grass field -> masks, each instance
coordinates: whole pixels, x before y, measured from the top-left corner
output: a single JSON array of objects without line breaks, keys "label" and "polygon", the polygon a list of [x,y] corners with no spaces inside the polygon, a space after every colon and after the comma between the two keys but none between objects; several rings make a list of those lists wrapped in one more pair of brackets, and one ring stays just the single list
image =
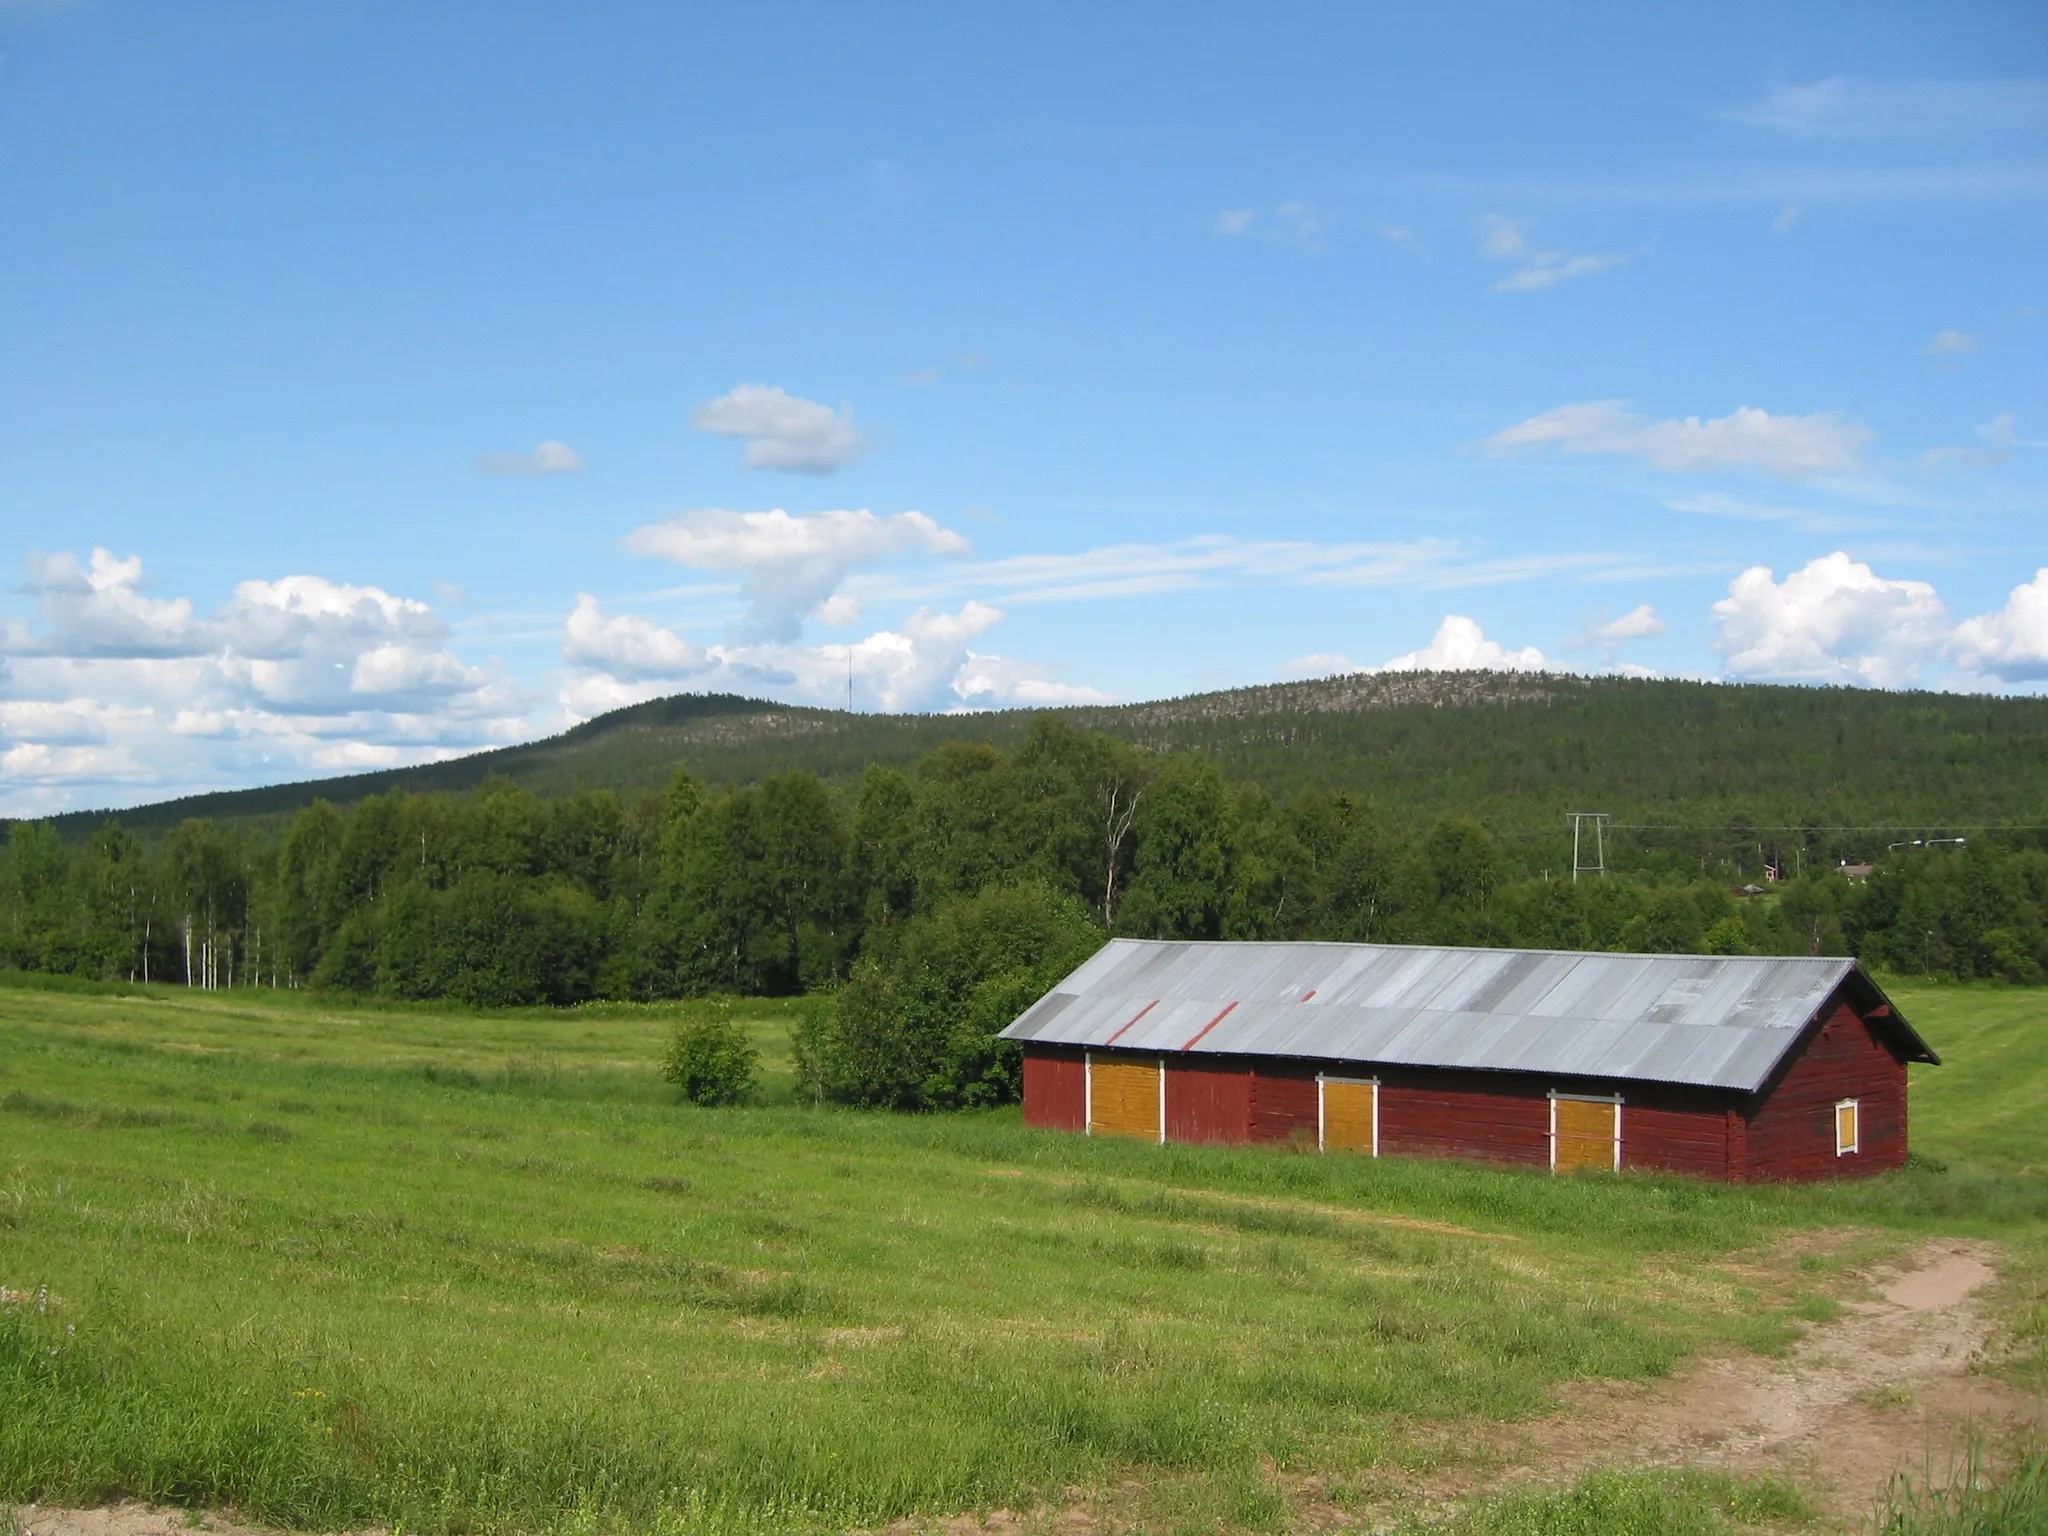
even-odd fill
[{"label": "grass field", "polygon": [[[493,1015],[336,1008],[299,996],[0,988],[0,1342],[0,1501],[91,1502],[115,1495],[235,1507],[258,1520],[311,1528],[772,1530],[843,1527],[1118,1488],[1130,1519],[1152,1528],[1286,1528],[1293,1487],[1311,1473],[1323,1499],[1371,1502],[1416,1469],[1480,1454],[1467,1426],[1539,1413],[1563,1379],[1654,1376],[1701,1347],[1780,1349],[1817,1305],[1825,1271],[1724,1267],[1802,1227],[1868,1227],[1864,1250],[1934,1231],[1998,1236],[2014,1256],[2004,1302],[2036,1351],[2048,1330],[2048,1155],[2037,1127],[2048,1090],[2048,993],[1898,988],[1894,996],[1950,1064],[1915,1073],[1913,1137],[1926,1165],[1862,1186],[1741,1191],[1653,1177],[1568,1180],[1440,1163],[1112,1144],[1023,1131],[1014,1113],[919,1119],[823,1111],[792,1101],[784,1016],[765,1003],[741,1006],[771,1056],[764,1107],[708,1111],[679,1106],[652,1070],[676,1014],[629,1008]],[[1628,1478],[1575,1491],[1590,1530],[1706,1530],[1791,1515],[1771,1490]],[[1473,1512],[1474,1530],[1579,1530],[1575,1525],[1502,1507]]]}]

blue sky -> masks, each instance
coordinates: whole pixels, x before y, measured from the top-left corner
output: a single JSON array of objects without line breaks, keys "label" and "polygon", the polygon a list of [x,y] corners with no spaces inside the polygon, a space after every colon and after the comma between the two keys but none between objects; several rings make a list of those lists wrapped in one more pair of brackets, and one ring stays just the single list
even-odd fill
[{"label": "blue sky", "polygon": [[22,814],[419,760],[542,733],[622,702],[695,688],[843,703],[850,663],[858,708],[943,709],[1155,696],[1384,664],[1567,668],[1871,685],[2037,690],[2048,665],[2048,14],[2037,5],[1578,7],[753,8],[0,3],[0,564],[0,814]]}]

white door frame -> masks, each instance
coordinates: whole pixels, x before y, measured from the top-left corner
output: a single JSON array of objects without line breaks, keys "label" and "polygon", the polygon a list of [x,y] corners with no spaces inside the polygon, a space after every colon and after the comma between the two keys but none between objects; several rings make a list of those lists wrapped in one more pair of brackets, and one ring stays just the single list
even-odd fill
[{"label": "white door frame", "polygon": [[[1166,1099],[1166,1061],[1161,1057],[1153,1061],[1158,1078],[1158,1127],[1157,1144],[1164,1145],[1167,1140]],[[1084,1134],[1092,1136],[1093,1118],[1092,1072],[1094,1060],[1093,1052],[1084,1050]],[[1139,1065],[1140,1061],[1130,1061],[1129,1065]]]},{"label": "white door frame", "polygon": [[1604,1095],[1563,1092],[1552,1090],[1547,1095],[1549,1103],[1549,1159],[1551,1171],[1556,1172],[1558,1143],[1557,1104],[1561,1101],[1610,1104],[1614,1106],[1613,1157],[1613,1171],[1618,1173],[1621,1169],[1623,1126],[1623,1098],[1620,1094]]},{"label": "white door frame", "polygon": [[1327,1151],[1326,1130],[1326,1104],[1325,1085],[1329,1083],[1344,1085],[1370,1086],[1372,1090],[1372,1130],[1371,1155],[1376,1159],[1380,1154],[1380,1081],[1377,1077],[1365,1078],[1319,1073],[1317,1077],[1318,1151]]}]

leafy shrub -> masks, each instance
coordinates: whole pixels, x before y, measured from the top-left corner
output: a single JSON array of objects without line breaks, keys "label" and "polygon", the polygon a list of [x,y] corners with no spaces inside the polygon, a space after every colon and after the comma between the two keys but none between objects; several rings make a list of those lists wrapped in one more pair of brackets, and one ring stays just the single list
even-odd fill
[{"label": "leafy shrub", "polygon": [[996,1039],[1000,1030],[1101,945],[1104,936],[1087,908],[1039,883],[989,890],[907,923],[879,955],[861,960],[831,1013],[811,1016],[794,1034],[798,1075],[818,1096],[865,1106],[912,1110],[983,1107],[1013,1101],[1021,1094],[1021,1054],[1015,1044]]},{"label": "leafy shrub", "polygon": [[1747,924],[1740,917],[1730,916],[1718,921],[1706,930],[1700,942],[1700,952],[1711,955],[1739,955],[1753,952]]},{"label": "leafy shrub", "polygon": [[759,1051],[741,1025],[733,1019],[730,1004],[715,1004],[678,1025],[662,1063],[661,1076],[677,1085],[686,1101],[700,1105],[726,1105],[743,1103],[752,1095],[759,1069]]}]

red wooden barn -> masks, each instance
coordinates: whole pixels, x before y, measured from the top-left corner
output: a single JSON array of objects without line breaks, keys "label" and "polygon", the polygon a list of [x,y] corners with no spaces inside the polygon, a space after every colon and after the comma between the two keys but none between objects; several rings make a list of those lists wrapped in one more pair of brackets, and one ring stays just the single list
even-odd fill
[{"label": "red wooden barn", "polygon": [[1730,1181],[1821,1178],[1898,1168],[1907,1156],[1907,1063],[1939,1061],[1855,961],[1823,958],[1671,956],[1308,943],[1160,942],[1114,939],[1003,1032],[1024,1046],[1024,1118],[1034,1126],[1165,1141],[1236,1143],[1291,1140],[1360,1153],[1453,1156],[1571,1169],[1659,1168]]}]

